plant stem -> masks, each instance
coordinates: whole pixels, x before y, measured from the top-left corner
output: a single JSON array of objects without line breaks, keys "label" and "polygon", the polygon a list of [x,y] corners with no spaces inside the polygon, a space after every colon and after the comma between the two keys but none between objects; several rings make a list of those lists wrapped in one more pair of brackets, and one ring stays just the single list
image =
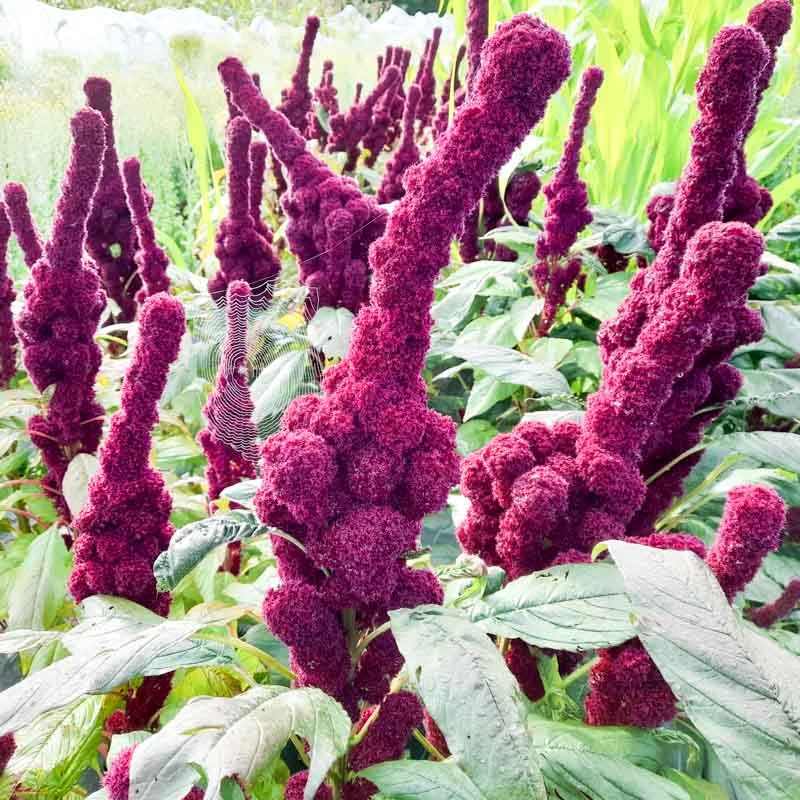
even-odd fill
[{"label": "plant stem", "polygon": [[0,490],[14,486],[23,485],[27,485],[42,486],[41,480],[31,479],[13,479],[0,483]]},{"label": "plant stem", "polygon": [[646,485],[650,485],[663,475],[668,472],[679,463],[683,460],[698,452],[700,452],[708,446],[704,441],[683,452],[678,456],[645,480]]},{"label": "plant stem", "polygon": [[360,729],[350,738],[349,747],[353,748],[363,740],[369,729],[378,717],[380,712],[380,705],[376,705],[370,715]]},{"label": "plant stem", "polygon": [[444,761],[445,757],[424,735],[419,729],[414,729],[413,734],[414,737],[418,742],[435,761]]},{"label": "plant stem", "polygon": [[296,734],[291,734],[290,739],[304,765],[308,767],[310,763],[306,750],[302,742]]},{"label": "plant stem", "polygon": [[585,662],[573,671],[562,680],[562,688],[565,689],[573,683],[583,678],[599,660],[599,658],[593,658]]},{"label": "plant stem", "polygon": [[232,637],[220,636],[208,633],[198,633],[192,637],[225,644],[248,653],[255,657],[271,669],[289,680],[294,681],[296,677],[294,673],[272,656],[249,643],[237,638]]}]

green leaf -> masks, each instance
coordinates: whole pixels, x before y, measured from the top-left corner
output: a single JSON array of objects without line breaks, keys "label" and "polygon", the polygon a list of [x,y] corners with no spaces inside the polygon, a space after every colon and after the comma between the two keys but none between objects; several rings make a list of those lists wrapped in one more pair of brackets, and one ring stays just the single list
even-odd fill
[{"label": "green leaf", "polygon": [[153,570],[160,591],[167,591],[175,588],[182,578],[188,574],[213,550],[222,545],[265,535],[274,529],[259,522],[252,513],[244,511],[234,511],[226,515],[213,516],[187,525],[175,532],[169,543],[168,549],[160,554],[154,563]]},{"label": "green leaf", "polygon": [[800,670],[800,659],[786,652],[737,617],[708,567],[693,553],[654,549],[613,540],[608,547],[620,570],[637,617],[637,633],[697,729],[708,740],[741,789],[743,797],[754,800],[796,800],[800,766],[800,695],[797,680]]},{"label": "green leaf", "polygon": [[517,341],[512,330],[512,323],[510,317],[506,314],[498,316],[480,316],[468,323],[458,336],[454,345],[455,347],[486,344],[508,347],[512,347]]},{"label": "green leaf", "polygon": [[247,508],[253,508],[253,501],[261,485],[261,479],[253,479],[244,481],[224,489],[220,495],[232,502],[236,503]]},{"label": "green leaf", "polygon": [[457,345],[452,348],[453,355],[468,362],[474,367],[479,368],[498,381],[529,387],[541,395],[569,394],[569,387],[564,377],[555,369],[540,365],[536,360],[510,348],[488,345]]},{"label": "green leaf", "polygon": [[289,403],[299,393],[307,371],[308,355],[306,349],[292,349],[279,356],[262,371],[250,387],[255,407],[252,420],[257,425],[266,418],[279,416]]},{"label": "green leaf", "polygon": [[765,337],[774,341],[785,347],[790,354],[800,353],[800,316],[795,309],[774,303],[766,303],[761,305],[761,312],[766,325]]},{"label": "green leaf", "polygon": [[620,304],[628,294],[630,281],[633,277],[632,273],[621,272],[598,276],[594,288],[594,294],[590,297],[584,297],[578,304],[578,308],[598,320],[604,321],[614,316]]},{"label": "green leaf", "polygon": [[568,421],[582,424],[586,412],[577,409],[545,410],[530,412],[523,415],[521,422],[537,421],[541,422],[551,427],[561,421]]},{"label": "green leaf", "polygon": [[99,467],[99,462],[96,456],[86,453],[78,453],[69,463],[62,484],[62,491],[66,502],[73,517],[78,514],[88,498],[88,487],[89,481]]},{"label": "green leaf", "polygon": [[744,379],[743,392],[749,402],[764,408],[777,415],[791,418],[800,417],[800,370],[793,369],[740,370]]},{"label": "green leaf", "polygon": [[20,628],[42,630],[51,627],[66,596],[66,583],[69,572],[69,556],[59,526],[53,526],[33,541],[20,568],[17,572],[9,602],[9,624],[11,628]]},{"label": "green leaf", "polygon": [[554,368],[563,361],[573,348],[575,343],[571,340],[550,336],[536,340],[528,350],[528,356],[542,366],[550,368]]},{"label": "green leaf", "polygon": [[354,317],[353,313],[346,308],[320,307],[307,325],[307,334],[311,345],[324,353],[327,358],[343,358],[348,350]]},{"label": "green leaf", "polygon": [[766,240],[775,240],[793,242],[800,241],[800,215],[796,215],[772,227],[766,235]]},{"label": "green leaf", "polygon": [[518,685],[495,646],[480,628],[455,611],[432,606],[390,612],[392,630],[406,662],[406,668],[426,707],[447,739],[449,748],[461,768],[486,797],[508,800],[545,800],[545,791],[538,760],[525,731],[526,706]]},{"label": "green leaf", "polygon": [[179,620],[166,620],[131,602],[112,597],[94,596],[84,601],[85,617],[77,626],[62,634],[61,642],[72,654],[37,671],[0,694],[0,734],[19,729],[35,720],[40,714],[67,706],[85,695],[107,693],[137,676],[163,674],[184,666],[233,663],[234,655],[229,648],[213,642],[190,638],[201,628],[214,624],[222,624],[243,614],[241,608],[224,609],[212,615],[194,614]]},{"label": "green leaf", "polygon": [[520,341],[525,338],[529,327],[534,317],[543,310],[544,303],[544,299],[539,297],[531,296],[525,296],[514,301],[509,311],[511,326],[515,339],[515,343]]},{"label": "green leaf", "polygon": [[497,435],[498,431],[492,424],[485,420],[477,419],[471,419],[458,427],[456,435],[457,448],[460,455],[465,456],[472,452],[481,448]]},{"label": "green leaf", "polygon": [[475,380],[469,394],[464,414],[464,421],[466,422],[486,412],[498,403],[511,397],[518,387],[510,383],[502,383],[490,377],[483,377]]},{"label": "green leaf", "polygon": [[664,769],[664,776],[685,790],[691,800],[730,800],[728,793],[716,784],[710,782],[699,778],[691,777],[683,773],[671,768]]},{"label": "green leaf", "polygon": [[529,643],[540,647],[577,652],[616,645],[635,636],[630,620],[631,608],[618,570],[610,563],[560,565],[516,579],[497,592],[471,607],[470,618],[488,633],[509,638],[520,638]]},{"label": "green leaf", "polygon": [[712,442],[707,450],[707,454],[711,451],[726,453],[737,453],[773,467],[781,468],[796,473],[800,473],[800,434],[784,432],[763,431],[733,433],[721,436]]},{"label": "green leaf", "polygon": [[682,788],[650,771],[661,769],[666,744],[658,741],[654,734],[634,729],[608,727],[596,728],[577,722],[559,722],[532,715],[529,719],[529,731],[536,751],[543,763],[542,769],[548,785],[562,790],[582,792],[594,800],[650,800],[655,797],[665,800],[689,800],[689,796]]},{"label": "green leaf", "polygon": [[394,800],[489,800],[456,764],[450,761],[440,762],[402,760],[382,763],[369,767],[358,775],[377,785],[382,796]]},{"label": "green leaf", "polygon": [[311,761],[305,795],[306,800],[312,799],[334,761],[346,752],[351,728],[349,716],[335,700],[316,688],[289,689],[275,686],[258,686],[234,698],[197,698],[190,701],[170,723],[136,749],[131,763],[130,794],[138,800],[180,800],[192,786],[197,775],[191,763],[203,766],[209,778],[204,800],[221,800],[222,779],[236,774],[247,783],[267,764],[277,757],[291,734],[298,734],[310,744]]}]

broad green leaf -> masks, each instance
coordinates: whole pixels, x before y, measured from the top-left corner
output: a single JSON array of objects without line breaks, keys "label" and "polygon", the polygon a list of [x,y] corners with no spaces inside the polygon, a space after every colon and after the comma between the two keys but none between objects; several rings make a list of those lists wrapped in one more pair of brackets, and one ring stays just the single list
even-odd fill
[{"label": "broad green leaf", "polygon": [[547,337],[536,340],[527,351],[528,356],[538,364],[545,367],[554,368],[562,362],[574,347],[574,343],[572,340],[548,336]]},{"label": "broad green leaf", "polygon": [[713,441],[707,450],[725,453],[735,453],[749,457],[761,463],[780,468],[800,474],[800,434],[770,431],[754,431],[733,433],[721,436]]},{"label": "broad green leaf", "polygon": [[437,289],[451,288],[473,282],[477,279],[497,279],[503,277],[511,277],[518,273],[521,269],[520,265],[514,262],[491,260],[479,260],[465,264],[449,274],[437,284]]},{"label": "broad green leaf", "polygon": [[689,776],[672,768],[664,769],[664,776],[685,790],[691,800],[730,800],[728,793],[719,786],[706,780]]},{"label": "broad green leaf", "polygon": [[529,719],[529,731],[536,751],[543,763],[542,769],[548,785],[569,791],[583,792],[594,800],[650,800],[655,797],[665,800],[689,800],[689,795],[681,788],[651,771],[661,769],[666,743],[659,742],[654,734],[634,729],[616,728],[596,728],[577,722],[557,722],[533,715]]},{"label": "broad green leaf", "polygon": [[496,428],[486,420],[476,419],[470,419],[470,420],[458,426],[456,436],[457,448],[460,455],[465,456],[487,444],[498,432]]},{"label": "broad green leaf", "polygon": [[73,517],[77,515],[82,508],[88,498],[88,487],[89,481],[100,465],[96,456],[86,453],[79,453],[69,463],[62,482],[62,491],[66,502]]},{"label": "broad green leaf", "polygon": [[436,302],[431,309],[431,315],[439,329],[449,331],[457,327],[468,313],[477,295],[490,281],[490,276],[483,275],[461,283],[446,293],[444,297]]},{"label": "broad green leaf", "polygon": [[792,308],[774,303],[766,303],[761,305],[761,312],[766,325],[765,337],[774,341],[785,347],[790,354],[800,353],[800,315]]},{"label": "broad green leaf", "polygon": [[261,479],[256,479],[252,480],[247,480],[226,488],[222,492],[222,497],[247,508],[253,508],[253,500],[261,485]]},{"label": "broad green leaf", "polygon": [[605,321],[614,315],[619,305],[628,294],[630,281],[633,273],[621,272],[598,276],[594,288],[594,293],[589,297],[584,297],[578,304],[578,308],[598,320]]},{"label": "broad green leaf", "polygon": [[[139,744],[149,738],[152,734],[150,731],[138,730],[125,733],[117,734],[112,735],[106,758],[107,765],[111,766],[121,752],[128,748]],[[159,716],[159,720],[162,721],[163,717]]]},{"label": "broad green leaf", "polygon": [[483,794],[459,767],[452,761],[440,762],[402,760],[380,763],[363,771],[358,775],[377,785],[382,796],[390,800],[492,800],[487,795]]},{"label": "broad green leaf", "polygon": [[778,240],[792,242],[800,241],[800,215],[796,215],[772,227],[766,235],[766,240]]},{"label": "broad green leaf", "polygon": [[495,646],[482,630],[458,612],[436,606],[423,606],[415,609],[402,609],[390,613],[392,628],[411,680],[419,692],[427,709],[445,736],[451,752],[464,772],[487,798],[503,798],[507,800],[545,800],[545,791],[539,764],[525,729],[526,706],[518,685]]},{"label": "broad green leaf", "polygon": [[188,574],[213,550],[222,545],[264,535],[274,529],[259,522],[251,512],[234,511],[228,514],[213,516],[190,524],[176,531],[171,539],[167,550],[161,553],[155,561],[153,568],[159,590],[167,591],[175,588],[182,578]]},{"label": "broad green leaf", "polygon": [[709,568],[693,553],[654,549],[612,540],[608,549],[620,569],[637,618],[636,627],[640,638],[692,721],[712,746],[741,789],[743,797],[754,800],[796,800],[796,789],[800,784],[800,693],[796,677],[800,672],[800,658],[790,654],[746,624],[735,614]]},{"label": "broad green leaf", "polygon": [[105,698],[90,695],[82,698],[63,708],[55,709],[39,717],[33,724],[15,732],[16,749],[9,769],[18,776],[33,770],[51,771],[67,760],[89,740],[95,741],[95,748],[102,738],[102,714]]},{"label": "broad green leaf", "polygon": [[197,698],[189,701],[170,723],[137,748],[132,759],[130,793],[139,800],[181,800],[198,776],[191,763],[202,765],[209,777],[205,800],[221,800],[221,786],[223,778],[236,775],[249,782],[267,764],[277,757],[291,734],[298,734],[310,744],[311,760],[305,798],[310,800],[321,784],[330,767],[347,749],[351,723],[347,714],[335,700],[316,688],[290,689],[274,686],[259,686],[233,698]]},{"label": "broad green leaf", "polygon": [[511,324],[511,328],[515,338],[515,342],[519,342],[526,337],[530,325],[534,317],[543,310],[544,303],[544,299],[539,297],[531,296],[527,296],[516,299],[510,308],[509,313]]},{"label": "broad green leaf", "polygon": [[257,425],[265,418],[279,416],[293,398],[298,395],[306,374],[308,362],[308,352],[303,349],[292,349],[279,356],[265,368],[252,384],[251,389],[254,405],[253,421]]},{"label": "broad green leaf", "polygon": [[509,638],[519,638],[538,647],[579,652],[618,644],[636,636],[630,621],[631,608],[618,570],[610,563],[560,565],[516,579],[497,592],[471,607],[470,618],[488,633]]},{"label": "broad green leaf", "polygon": [[11,628],[35,629],[40,630],[50,627],[55,620],[58,611],[66,597],[66,583],[69,572],[69,556],[59,527],[54,525],[34,540],[17,572],[9,601],[9,624]]},{"label": "broad green leaf", "polygon": [[741,370],[744,381],[743,391],[746,398],[753,404],[764,408],[777,415],[791,418],[800,417],[800,370],[792,369]]},{"label": "broad green leaf", "polygon": [[555,369],[541,365],[534,359],[510,348],[488,345],[455,345],[452,350],[453,355],[468,362],[474,367],[481,369],[490,376],[501,382],[526,386],[542,395],[569,394],[569,387],[564,377]]},{"label": "broad green leaf", "polygon": [[[241,616],[241,609],[227,610],[214,616],[199,614],[179,620],[166,620],[135,604],[118,598],[95,596],[84,601],[85,617],[78,625],[62,635],[61,642],[72,654],[37,671],[0,694],[0,734],[17,730],[30,723],[43,713],[68,706],[85,695],[107,693],[137,676],[163,674],[184,666],[232,663],[234,654],[223,645],[191,638],[199,629],[212,624],[223,624],[234,615]],[[131,608],[139,609],[133,617]]]},{"label": "broad green leaf", "polygon": [[459,333],[454,346],[458,347],[485,344],[512,347],[517,341],[512,330],[512,321],[508,315],[504,314],[499,316],[480,316],[473,320]]},{"label": "broad green leaf", "polygon": [[498,403],[511,397],[518,387],[510,383],[504,383],[487,376],[475,380],[470,392],[464,414],[464,423],[484,413]]},{"label": "broad green leaf", "polygon": [[61,633],[56,631],[41,631],[21,629],[10,630],[0,635],[0,654],[12,654],[39,647],[45,644],[59,640],[61,637]]},{"label": "broad green leaf", "polygon": [[346,308],[320,307],[307,325],[307,334],[311,345],[324,353],[327,358],[342,358],[346,354],[349,344],[354,317],[353,313]]}]

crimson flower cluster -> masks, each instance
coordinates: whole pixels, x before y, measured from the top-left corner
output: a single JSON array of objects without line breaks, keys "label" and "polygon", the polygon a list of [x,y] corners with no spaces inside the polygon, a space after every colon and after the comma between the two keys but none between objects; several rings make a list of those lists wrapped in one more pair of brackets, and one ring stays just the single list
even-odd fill
[{"label": "crimson flower cluster", "polygon": [[304,35],[301,45],[300,53],[295,72],[292,78],[290,87],[281,91],[281,102],[278,109],[301,134],[306,135],[309,114],[311,110],[312,95],[309,84],[310,64],[315,41],[320,25],[320,19],[315,16],[309,16],[306,20]]},{"label": "crimson flower cluster", "polygon": [[405,94],[403,85],[411,54],[407,49],[389,46],[380,61],[379,78],[393,65],[399,70],[400,78],[392,87],[382,94],[375,106],[370,127],[361,141],[368,152],[365,164],[370,167],[374,166],[383,151],[391,148],[399,132],[399,122],[403,115],[405,106]]},{"label": "crimson flower cluster", "polygon": [[154,227],[149,214],[150,204],[149,196],[141,177],[141,166],[138,158],[132,157],[124,161],[122,170],[125,193],[130,210],[137,238],[137,249],[134,259],[143,285],[136,297],[137,303],[142,304],[149,296],[170,290],[170,282],[166,272],[170,261],[166,254],[156,241]]},{"label": "crimson flower cluster", "polygon": [[[329,120],[331,116],[339,113],[338,92],[333,82],[334,78],[334,63],[330,60],[326,60],[323,64],[322,74],[319,85],[315,89],[313,93],[313,100]],[[321,124],[318,110],[312,107],[308,114],[306,138],[318,140],[322,148],[327,146],[328,132]]]},{"label": "crimson flower cluster", "polygon": [[254,408],[249,388],[247,361],[248,316],[251,296],[251,289],[245,281],[235,281],[228,285],[226,309],[227,331],[214,390],[210,394],[204,408],[204,415],[207,421],[206,427],[198,436],[198,440],[207,458],[206,478],[209,484],[208,496],[211,501],[219,498],[223,489],[256,476],[255,465],[258,460],[257,433],[252,418]]},{"label": "crimson flower cluster", "polygon": [[128,598],[163,615],[169,609],[169,595],[157,593],[152,567],[156,558],[168,545],[172,532],[170,521],[171,501],[160,474],[149,465],[152,430],[158,420],[158,403],[165,386],[170,366],[177,356],[185,325],[183,308],[179,300],[162,293],[149,298],[143,307],[139,323],[139,334],[124,381],[119,410],[112,416],[108,434],[99,454],[99,469],[90,481],[88,500],[73,522],[76,535],[74,568],[69,583],[70,592],[78,603],[92,594],[108,594]]},{"label": "crimson flower cluster", "polygon": [[17,341],[13,326],[13,320],[11,307],[16,295],[14,291],[12,279],[8,273],[7,254],[7,248],[11,233],[11,227],[4,204],[0,201],[0,389],[7,388],[16,371],[16,359]]},{"label": "crimson flower cluster", "polygon": [[[290,534],[294,541],[275,536],[273,545],[283,585],[266,596],[263,612],[271,631],[288,646],[298,685],[316,685],[339,699],[356,719],[359,701],[386,704],[356,751],[359,767],[391,750],[421,720],[419,706],[404,696],[383,699],[403,661],[390,632],[383,633],[360,652],[359,637],[384,620],[389,609],[441,602],[442,592],[432,572],[408,568],[403,555],[416,548],[423,515],[442,508],[459,471],[453,422],[428,408],[421,372],[429,344],[435,279],[449,260],[449,246],[489,182],[542,115],[548,99],[569,74],[569,49],[563,37],[533,17],[521,16],[501,26],[484,48],[484,66],[470,101],[464,104],[432,156],[405,172],[406,194],[393,211],[385,235],[369,250],[373,274],[369,303],[358,313],[348,357],[325,374],[322,395],[306,395],[294,401],[283,416],[281,431],[268,439],[262,449],[263,484],[255,500],[260,519]],[[236,62],[226,61],[220,70],[236,104],[271,140],[280,118],[248,89],[245,70]],[[285,139],[278,156],[319,169],[300,143]],[[344,797],[371,796],[374,786],[348,785]]]},{"label": "crimson flower cluster", "polygon": [[546,335],[569,289],[578,278],[581,265],[580,259],[568,256],[582,229],[592,221],[586,184],[580,178],[578,173],[581,151],[592,108],[603,80],[603,71],[597,67],[591,67],[584,72],[564,151],[553,178],[544,189],[546,200],[543,231],[537,241],[536,250],[538,261],[533,270],[533,276],[537,289],[544,298],[544,305],[537,328],[538,335]]},{"label": "crimson flower cluster", "polygon": [[286,235],[289,246],[299,261],[300,279],[309,289],[307,309],[310,316],[318,306],[344,306],[355,312],[366,299],[368,286],[368,247],[384,231],[387,215],[373,199],[363,194],[352,179],[334,174],[327,165],[307,150],[305,139],[293,129],[284,116],[270,107],[238,60],[230,57],[221,63],[219,69],[224,84],[247,119],[264,133],[274,153],[286,169],[292,189],[281,199],[288,218]]},{"label": "crimson flower cluster", "polygon": [[82,109],[71,120],[73,143],[70,163],[62,186],[51,237],[43,253],[28,212],[24,189],[16,183],[5,187],[6,203],[13,229],[19,232],[27,255],[40,254],[31,268],[31,276],[24,290],[24,307],[17,321],[17,332],[22,348],[24,365],[31,380],[39,391],[53,389],[46,411],[31,418],[29,428],[32,440],[40,450],[47,472],[44,485],[62,516],[69,520],[70,513],[60,489],[69,463],[78,453],[95,453],[102,435],[103,409],[95,400],[94,381],[101,362],[101,352],[93,338],[106,301],[96,270],[83,257],[84,238],[93,195],[98,184],[105,145],[106,127],[100,114],[91,109]]},{"label": "crimson flower cluster", "polygon": [[[216,303],[220,306],[224,301],[229,283],[244,279],[254,292],[254,302],[262,307],[267,305],[272,296],[274,284],[280,271],[280,262],[273,250],[270,241],[261,233],[266,226],[260,219],[260,208],[264,170],[265,151],[251,146],[252,127],[243,115],[235,115],[228,121],[226,130],[228,179],[228,213],[219,226],[216,236],[215,254],[219,261],[219,270],[208,282],[209,292]],[[255,165],[251,160],[255,154]]]},{"label": "crimson flower cluster", "polygon": [[779,597],[771,603],[766,604],[750,611],[749,617],[758,627],[768,628],[792,612],[800,601],[800,579],[796,578],[789,582]]},{"label": "crimson flower cluster", "polygon": [[448,79],[442,87],[440,95],[439,108],[434,118],[433,125],[433,137],[435,141],[446,129],[450,120],[450,101],[452,92],[455,109],[463,102],[465,90],[461,83],[460,74],[461,65],[466,55],[467,49],[463,43],[459,48]]},{"label": "crimson flower cluster", "polygon": [[399,200],[404,194],[403,177],[409,168],[420,161],[420,152],[416,141],[414,121],[421,94],[418,85],[411,85],[407,94],[403,116],[402,131],[400,143],[388,162],[377,193],[377,202],[383,204]]},{"label": "crimson flower cluster", "polygon": [[[103,158],[100,182],[97,188],[86,227],[86,250],[97,266],[106,293],[119,307],[118,322],[130,322],[136,317],[137,308],[136,297],[142,286],[135,258],[137,247],[137,235],[126,200],[114,137],[111,85],[109,81],[100,77],[91,77],[84,83],[84,91],[88,105],[102,114],[106,127],[106,146]],[[148,208],[153,199],[146,193]]]},{"label": "crimson flower cluster", "polygon": [[443,29],[436,27],[433,31],[431,39],[426,41],[419,68],[414,83],[420,87],[420,99],[417,111],[417,119],[420,124],[420,132],[430,126],[436,106],[436,85],[434,73],[434,67]]}]

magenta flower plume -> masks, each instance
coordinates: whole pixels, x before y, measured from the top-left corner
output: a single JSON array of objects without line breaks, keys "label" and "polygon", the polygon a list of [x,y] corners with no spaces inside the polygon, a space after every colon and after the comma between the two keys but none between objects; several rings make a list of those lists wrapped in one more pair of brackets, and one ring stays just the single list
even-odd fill
[{"label": "magenta flower plume", "polygon": [[422,67],[414,82],[420,87],[420,99],[417,110],[417,119],[420,123],[420,131],[430,126],[436,106],[436,83],[434,73],[434,67],[443,30],[439,27],[435,27],[431,39],[427,42]]},{"label": "magenta flower plume", "polygon": [[[291,776],[286,783],[284,789],[284,800],[304,800],[305,789],[308,779],[309,772],[306,769]],[[327,784],[323,784],[315,793],[313,800],[333,800],[333,793],[331,789]]]},{"label": "magenta flower plume", "polygon": [[210,500],[218,499],[222,490],[243,480],[256,477],[255,466],[258,460],[257,433],[252,418],[254,408],[248,382],[247,352],[248,315],[251,296],[250,288],[245,281],[233,281],[227,288],[227,332],[220,361],[215,388],[209,396],[204,409],[207,426],[197,437],[208,459],[206,475],[209,485],[208,495]]},{"label": "magenta flower plume", "polygon": [[489,0],[469,0],[466,23],[467,37],[467,56],[468,62],[467,85],[468,89],[473,86],[479,72],[481,64],[481,49],[489,34]]},{"label": "magenta flower plume", "polygon": [[136,297],[142,286],[135,258],[137,247],[136,231],[126,201],[115,143],[112,108],[111,83],[104,78],[92,77],[85,82],[84,91],[88,105],[102,114],[106,127],[106,144],[100,181],[93,199],[91,211],[87,224],[86,245],[87,252],[96,264],[108,297],[114,301],[120,310],[116,321],[127,322],[135,318],[137,310]]},{"label": "magenta flower plume", "polygon": [[420,162],[420,152],[416,142],[414,121],[421,93],[418,85],[412,85],[409,89],[406,100],[403,121],[403,131],[400,144],[387,164],[377,195],[378,202],[382,204],[398,200],[404,195],[403,178],[408,168]]},{"label": "magenta flower plume", "polygon": [[162,614],[166,613],[170,595],[157,592],[152,566],[156,558],[168,545],[173,530],[169,520],[172,505],[161,475],[149,465],[152,430],[158,420],[158,403],[165,386],[169,369],[176,357],[185,328],[184,313],[180,301],[165,294],[157,294],[147,300],[140,315],[138,339],[124,381],[119,409],[112,417],[108,434],[99,455],[99,469],[90,482],[87,502],[74,521],[75,541],[75,563],[69,583],[70,592],[78,603],[92,594],[111,594],[129,599]]},{"label": "magenta flower plume", "polygon": [[769,60],[758,78],[755,103],[750,110],[743,129],[743,136],[736,155],[736,174],[728,190],[725,201],[725,219],[746,222],[754,226],[764,217],[771,207],[772,199],[769,192],[761,187],[747,172],[744,148],[745,140],[755,126],[758,108],[765,92],[769,85],[776,65],[776,53],[792,23],[792,0],[764,0],[750,11],[746,23],[761,35],[769,50]]},{"label": "magenta flower plume", "polygon": [[42,393],[50,386],[53,392],[45,413],[32,417],[29,422],[31,438],[41,452],[47,471],[44,485],[62,516],[69,520],[69,510],[60,492],[61,484],[69,462],[78,453],[95,453],[102,434],[103,409],[95,400],[94,381],[101,362],[101,352],[93,338],[106,302],[94,267],[83,259],[84,236],[92,198],[99,179],[105,144],[105,127],[101,115],[90,109],[82,109],[71,120],[73,143],[70,163],[62,185],[51,236],[43,254],[31,269],[31,276],[24,290],[24,307],[17,320],[17,332],[22,349],[24,365],[33,384]]},{"label": "magenta flower plume", "polygon": [[406,52],[410,58],[410,52],[399,48],[387,48],[386,62],[379,76],[379,82],[384,72],[394,67],[399,70],[400,77],[381,95],[375,105],[369,127],[362,139],[363,146],[368,152],[365,164],[370,167],[374,166],[382,152],[390,148],[396,136],[396,124],[403,113],[405,104],[404,93],[402,84],[405,71],[403,60]]},{"label": "magenta flower plume", "polygon": [[439,108],[433,122],[433,134],[435,140],[445,131],[449,124],[450,118],[450,101],[452,93],[455,108],[459,107],[463,101],[465,95],[465,91],[459,75],[461,66],[467,51],[466,45],[462,44],[458,49],[449,79],[442,86],[439,102]]},{"label": "magenta flower plume", "polygon": [[389,65],[383,72],[375,87],[362,101],[356,100],[347,112],[336,114],[328,120],[331,130],[328,146],[329,152],[343,152],[348,155],[342,172],[348,173],[354,170],[361,152],[361,141],[368,133],[372,125],[376,104],[385,95],[392,98],[401,79],[400,70],[395,65]]},{"label": "magenta flower plume", "polygon": [[[425,389],[420,377],[429,343],[434,280],[449,261],[449,245],[493,178],[544,112],[547,101],[569,73],[569,51],[565,39],[539,20],[522,15],[501,26],[483,50],[484,66],[473,96],[461,109],[431,157],[406,172],[406,193],[395,208],[383,237],[369,250],[373,274],[369,304],[358,313],[348,356],[325,376],[322,396],[306,395],[290,405],[282,421],[282,430],[267,440],[262,451],[263,483],[255,501],[259,518],[291,534],[304,548],[275,538],[279,572],[284,583],[267,597],[263,615],[275,635],[287,644],[301,683],[309,682],[337,695],[353,713],[357,698],[377,701],[400,664],[390,633],[375,639],[358,661],[354,682],[342,610],[355,609],[355,627],[365,630],[385,619],[389,609],[441,602],[442,593],[433,573],[407,568],[402,557],[415,547],[423,515],[441,509],[458,472],[453,421],[427,408]],[[355,783],[349,792],[371,792]]]},{"label": "magenta flower plume", "polygon": [[268,224],[262,219],[262,206],[266,168],[266,164],[269,153],[268,145],[263,141],[257,140],[251,142],[249,151],[250,165],[249,199],[250,207],[250,212],[256,232],[262,236],[270,246],[273,242],[274,235]]},{"label": "magenta flower plume", "polygon": [[227,145],[228,189],[228,212],[217,230],[215,253],[219,261],[219,271],[208,281],[209,293],[218,305],[222,304],[228,287],[232,281],[243,280],[249,284],[255,295],[255,302],[262,307],[268,304],[280,269],[280,262],[269,242],[259,233],[251,207],[251,191],[255,182],[251,177],[251,124],[244,116],[237,116],[229,120],[226,131]]},{"label": "magenta flower plume", "polygon": [[312,95],[309,84],[310,65],[314,44],[320,25],[320,19],[315,16],[309,16],[306,20],[304,35],[301,46],[299,60],[289,88],[281,91],[281,103],[277,108],[290,122],[296,130],[305,135],[307,128],[308,115],[311,110]]},{"label": "magenta flower plume", "polygon": [[315,89],[313,93],[313,102],[317,108],[312,107],[308,114],[307,121],[308,126],[306,135],[308,139],[316,139],[323,148],[327,145],[328,133],[320,122],[319,113],[324,113],[327,119],[334,115],[339,113],[338,92],[333,82],[334,78],[334,66],[332,61],[326,60],[323,65],[323,70],[319,85]]},{"label": "magenta flower plume", "polygon": [[762,628],[768,628],[791,613],[800,601],[800,578],[795,578],[789,582],[779,597],[771,603],[750,610],[749,617],[752,622]]},{"label": "magenta flower plume", "polygon": [[754,578],[765,556],[780,546],[780,535],[786,520],[785,504],[774,490],[759,486],[742,486],[732,489],[727,498],[725,509],[715,542],[708,554],[706,560],[730,601]]},{"label": "magenta flower plume", "polygon": [[43,251],[43,246],[34,222],[29,210],[27,194],[25,189],[20,183],[7,183],[4,189],[4,197],[7,216],[14,234],[21,249],[26,266],[30,268],[41,258]]},{"label": "magenta flower plume", "polygon": [[569,257],[569,251],[575,243],[580,232],[593,219],[588,207],[589,200],[586,184],[579,177],[580,154],[591,111],[603,80],[603,71],[597,67],[591,67],[584,72],[564,151],[553,178],[543,190],[547,201],[544,219],[544,228],[538,240],[536,249],[538,260],[533,272],[537,288],[545,300],[537,329],[538,335],[546,335],[570,287],[577,278],[580,270],[580,260]]},{"label": "magenta flower plume", "polygon": [[4,774],[6,768],[16,749],[16,745],[13,733],[8,733],[0,737],[0,775]]},{"label": "magenta flower plume", "polygon": [[130,157],[123,164],[123,180],[127,203],[131,213],[137,237],[137,249],[135,260],[143,286],[135,299],[141,304],[151,295],[170,290],[170,282],[166,272],[170,261],[165,252],[156,244],[155,231],[149,212],[151,203],[141,177],[141,167],[138,159]]},{"label": "magenta flower plume", "polygon": [[7,254],[7,248],[11,233],[11,227],[4,204],[0,201],[0,389],[7,388],[16,371],[16,358],[17,342],[14,330],[11,306],[16,296],[13,286],[13,282],[8,273]]},{"label": "magenta flower plume", "polygon": [[663,244],[654,263],[634,278],[631,291],[614,318],[602,326],[598,337],[604,362],[609,363],[617,350],[631,347],[647,317],[650,306],[657,304],[663,292],[676,279],[688,242],[705,223],[722,220],[726,193],[736,174],[736,155],[742,142],[750,112],[756,102],[759,77],[769,58],[769,53],[761,36],[749,26],[724,28],[714,39],[705,66],[698,79],[696,89],[700,117],[693,129],[690,159],[679,180],[673,209],[665,230]]},{"label": "magenta flower plume", "polygon": [[306,150],[306,142],[289,124],[284,116],[273,110],[257,90],[241,63],[235,59],[227,59],[218,66],[222,80],[249,121],[265,134],[276,156],[286,168],[292,187],[282,200],[288,219],[286,234],[289,246],[299,261],[300,279],[309,289],[308,312],[311,316],[317,306],[343,306],[356,311],[366,299],[368,286],[367,248],[383,231],[387,216],[374,199],[363,194],[352,179],[334,174],[326,164]]}]

